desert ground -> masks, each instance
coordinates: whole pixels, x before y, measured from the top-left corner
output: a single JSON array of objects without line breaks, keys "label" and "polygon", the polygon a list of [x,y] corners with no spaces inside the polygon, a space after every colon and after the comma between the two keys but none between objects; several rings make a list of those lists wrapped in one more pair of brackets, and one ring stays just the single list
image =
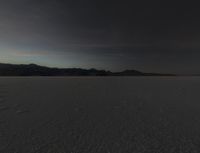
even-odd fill
[{"label": "desert ground", "polygon": [[200,77],[56,77],[2,77],[0,80],[0,153],[200,153]]}]

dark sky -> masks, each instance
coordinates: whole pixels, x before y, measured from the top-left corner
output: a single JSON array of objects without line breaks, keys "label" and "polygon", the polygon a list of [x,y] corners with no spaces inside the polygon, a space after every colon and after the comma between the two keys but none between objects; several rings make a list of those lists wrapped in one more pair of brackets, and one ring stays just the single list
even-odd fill
[{"label": "dark sky", "polygon": [[105,69],[115,71],[127,69],[136,69],[149,72],[182,73],[200,73],[200,5],[196,4],[191,1],[167,1],[161,0],[159,1],[143,0],[136,1],[132,0],[128,1],[124,0],[121,1],[113,0],[21,0],[0,0],[0,62],[15,63],[33,63],[56,67],[76,67]]}]

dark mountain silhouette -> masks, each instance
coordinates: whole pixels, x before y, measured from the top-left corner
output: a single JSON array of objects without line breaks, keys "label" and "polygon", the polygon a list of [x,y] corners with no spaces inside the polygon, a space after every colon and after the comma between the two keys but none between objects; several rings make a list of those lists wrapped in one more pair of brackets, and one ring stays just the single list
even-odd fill
[{"label": "dark mountain silhouette", "polygon": [[6,64],[0,63],[0,76],[173,76],[172,74],[168,74],[150,73],[144,73],[139,71],[133,70],[127,70],[120,72],[114,72],[102,70],[91,69],[71,68],[51,68],[34,64],[26,64],[28,65],[22,64],[18,65],[14,64]]}]

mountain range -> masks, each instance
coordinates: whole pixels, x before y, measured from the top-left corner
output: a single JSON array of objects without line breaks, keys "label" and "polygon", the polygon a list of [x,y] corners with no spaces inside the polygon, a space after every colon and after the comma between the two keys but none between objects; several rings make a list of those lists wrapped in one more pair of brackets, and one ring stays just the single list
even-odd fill
[{"label": "mountain range", "polygon": [[173,74],[169,74],[153,73],[147,73],[135,70],[127,70],[120,72],[114,72],[103,70],[92,69],[72,68],[52,68],[38,65],[34,64],[10,64],[0,63],[0,76],[174,76]]}]

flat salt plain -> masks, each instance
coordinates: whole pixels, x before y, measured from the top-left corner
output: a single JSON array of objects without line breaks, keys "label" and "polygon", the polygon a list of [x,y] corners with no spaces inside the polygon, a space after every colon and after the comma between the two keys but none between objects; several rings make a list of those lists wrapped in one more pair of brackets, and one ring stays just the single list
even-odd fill
[{"label": "flat salt plain", "polygon": [[2,77],[0,80],[0,153],[196,153],[200,152],[200,77],[57,77],[23,77],[19,78],[15,77]]}]

